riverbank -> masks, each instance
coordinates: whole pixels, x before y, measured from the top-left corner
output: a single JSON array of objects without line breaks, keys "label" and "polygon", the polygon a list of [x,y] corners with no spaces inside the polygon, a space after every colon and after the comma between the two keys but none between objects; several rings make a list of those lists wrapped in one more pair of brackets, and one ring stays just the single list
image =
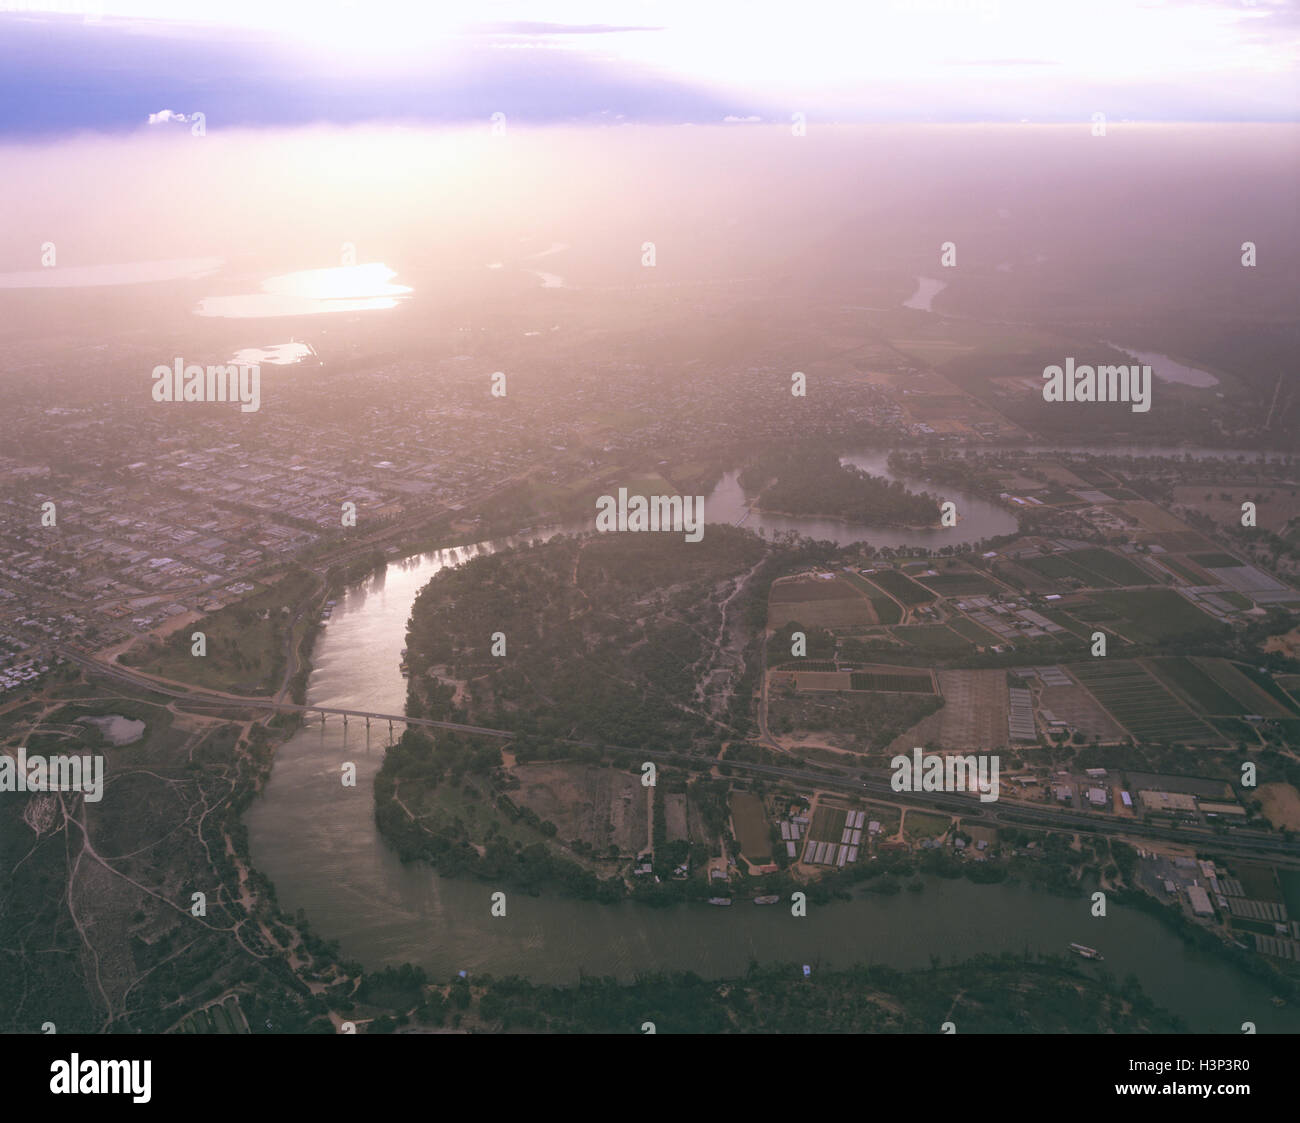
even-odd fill
[{"label": "riverbank", "polygon": [[356,1008],[347,1012],[371,1032],[392,1033],[400,1026],[445,1027],[472,1032],[518,1031],[580,1033],[909,1033],[960,1032],[964,1034],[1051,1033],[1174,1033],[1187,1030],[1186,1021],[1160,1008],[1139,990],[1119,987],[1111,976],[1094,975],[1062,956],[1037,957],[1027,954],[979,955],[959,964],[902,972],[879,966],[832,969],[792,962],[751,966],[740,978],[708,981],[683,971],[649,971],[630,983],[591,976],[565,987],[525,982],[517,978],[459,978],[448,984],[427,985],[427,976],[414,970],[387,971],[366,983]]},{"label": "riverbank", "polygon": [[[892,522],[885,520],[869,523],[859,523],[845,516],[820,512],[804,513],[794,513],[760,506],[756,504],[750,504],[750,510],[760,515],[792,519],[802,519],[827,520],[847,525],[864,526],[871,529],[911,531],[915,532],[934,531],[941,529],[941,524],[915,524]],[[958,516],[957,523],[962,520]]]}]

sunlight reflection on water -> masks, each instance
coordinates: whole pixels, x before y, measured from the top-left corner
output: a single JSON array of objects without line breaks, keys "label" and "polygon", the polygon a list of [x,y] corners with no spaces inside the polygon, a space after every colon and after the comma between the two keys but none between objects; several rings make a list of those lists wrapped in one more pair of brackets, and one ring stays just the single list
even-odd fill
[{"label": "sunlight reflection on water", "polygon": [[209,297],[200,301],[195,313],[201,316],[232,318],[293,316],[389,309],[413,291],[410,287],[389,283],[396,273],[381,262],[302,271],[271,277],[261,283],[260,293]]}]

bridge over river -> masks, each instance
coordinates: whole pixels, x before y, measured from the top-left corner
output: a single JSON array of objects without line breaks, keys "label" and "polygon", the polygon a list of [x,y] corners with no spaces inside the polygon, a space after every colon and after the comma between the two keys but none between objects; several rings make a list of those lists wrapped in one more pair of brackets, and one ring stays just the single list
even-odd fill
[{"label": "bridge over river", "polygon": [[308,714],[341,715],[345,722],[351,717],[388,722],[390,726],[399,723],[441,729],[511,740],[516,736],[513,732],[491,728],[383,712],[295,703],[283,700],[177,688],[146,675],[136,673],[117,665],[107,664],[65,647],[61,652],[65,657],[87,670],[122,683],[171,697],[193,706],[232,709],[254,708]]}]

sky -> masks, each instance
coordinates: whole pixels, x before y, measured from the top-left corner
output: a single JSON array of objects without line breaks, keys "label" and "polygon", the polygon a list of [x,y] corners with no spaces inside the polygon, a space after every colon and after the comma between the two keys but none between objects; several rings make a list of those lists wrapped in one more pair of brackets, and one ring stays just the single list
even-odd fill
[{"label": "sky", "polygon": [[1115,121],[1295,121],[1300,103],[1300,0],[799,0],[484,0],[463,4],[429,0],[0,0],[0,136],[41,137],[84,131],[120,132],[185,124],[158,115],[203,113],[208,126],[270,127],[377,120],[431,123],[486,121],[497,112],[516,122],[692,123],[820,121],[1088,121],[1098,112]]}]

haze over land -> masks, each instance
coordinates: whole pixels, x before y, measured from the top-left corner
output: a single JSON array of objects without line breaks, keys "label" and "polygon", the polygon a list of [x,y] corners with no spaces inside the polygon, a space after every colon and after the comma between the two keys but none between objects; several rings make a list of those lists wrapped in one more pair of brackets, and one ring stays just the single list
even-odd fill
[{"label": "haze over land", "polygon": [[[1225,376],[1224,398],[1276,404],[1273,444],[1293,417],[1294,393],[1277,381],[1294,345],[1296,217],[1290,191],[1300,139],[1295,126],[1113,126],[1104,138],[1076,126],[826,126],[801,139],[782,127],[517,129],[498,137],[485,128],[428,133],[386,129],[151,135],[120,141],[86,139],[8,151],[0,201],[14,218],[0,238],[6,317],[0,331],[20,357],[33,337],[63,349],[117,342],[59,392],[72,398],[104,380],[126,395],[140,385],[140,369],[179,354],[217,361],[271,333],[309,333],[321,357],[376,361],[465,353],[497,367],[549,364],[548,382],[566,379],[565,362],[581,349],[614,385],[630,345],[660,366],[666,386],[685,355],[680,337],[700,312],[709,323],[706,358],[734,369],[777,355],[793,369],[845,370],[865,357],[853,348],[873,333],[932,337],[927,355],[945,374],[977,388],[992,378],[1034,376],[1064,348],[1106,339],[1165,353]],[[195,318],[195,306],[257,291],[268,277],[343,264],[383,263],[411,293],[389,317],[352,322],[347,332],[289,317],[258,325]],[[22,288],[42,282],[41,230],[54,237],[60,269],[160,260],[221,263],[204,277],[156,287]],[[945,282],[932,310],[989,324],[971,342],[961,324],[916,329],[901,306],[922,276],[940,271]],[[940,246],[955,245],[956,268],[937,270]],[[1256,267],[1240,267],[1242,241],[1259,247]],[[654,272],[641,266],[644,242],[655,243]],[[543,265],[565,288],[545,288],[537,274]],[[257,182],[258,206],[247,205],[249,177]],[[127,359],[118,348],[146,343]],[[77,170],[95,167],[93,186]]]}]

